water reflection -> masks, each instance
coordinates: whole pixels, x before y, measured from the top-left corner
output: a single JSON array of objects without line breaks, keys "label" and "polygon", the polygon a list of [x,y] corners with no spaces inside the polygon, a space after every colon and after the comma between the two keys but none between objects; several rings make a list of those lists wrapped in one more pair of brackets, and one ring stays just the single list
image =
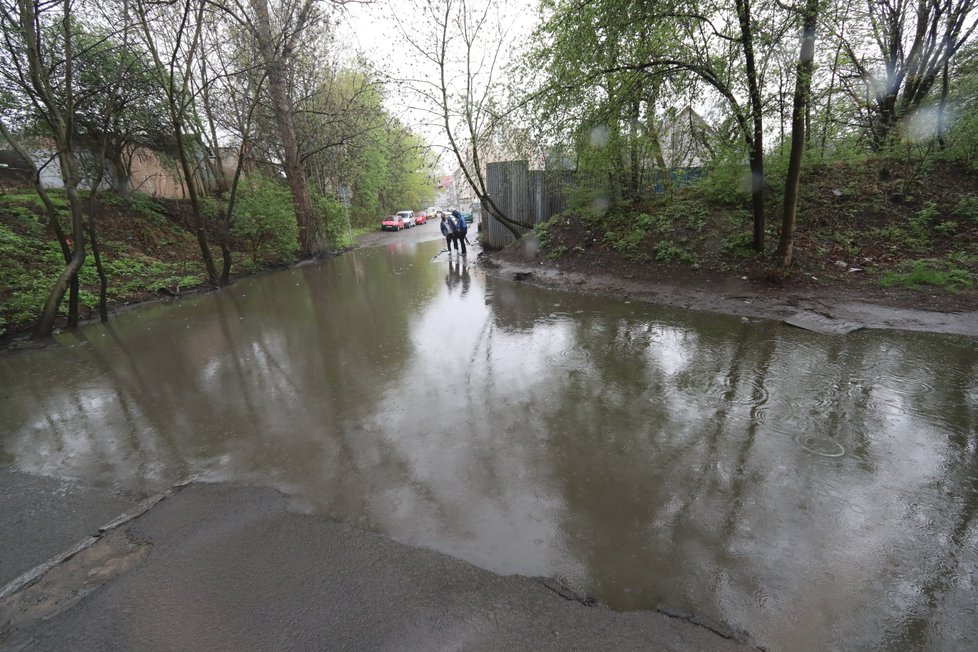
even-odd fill
[{"label": "water reflection", "polygon": [[978,348],[972,340],[905,333],[859,332],[843,337],[821,336],[767,322],[751,322],[527,288],[486,278],[464,259],[434,259],[440,241],[428,245],[362,250],[343,258],[246,281],[214,294],[133,311],[59,339],[59,348],[0,358],[2,461],[13,468],[150,492],[190,476],[271,484],[293,496],[299,506],[458,556],[495,571],[557,576],[622,610],[668,604],[748,630],[758,642],[776,649],[969,648],[978,637],[975,591],[978,486]]}]

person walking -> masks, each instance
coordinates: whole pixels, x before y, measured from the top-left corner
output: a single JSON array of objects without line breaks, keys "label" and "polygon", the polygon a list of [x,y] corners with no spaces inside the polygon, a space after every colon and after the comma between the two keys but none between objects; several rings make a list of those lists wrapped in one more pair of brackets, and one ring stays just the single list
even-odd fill
[{"label": "person walking", "polygon": [[447,218],[445,214],[441,213],[441,219],[440,228],[442,233],[445,237],[449,256],[451,256],[452,243],[455,242],[456,252],[458,249],[458,245],[456,239],[456,232],[451,219]]},{"label": "person walking", "polygon": [[466,244],[467,224],[465,220],[457,209],[452,211],[452,217],[456,224],[456,251],[458,248],[458,244],[461,243],[461,253],[463,256],[467,256]]}]

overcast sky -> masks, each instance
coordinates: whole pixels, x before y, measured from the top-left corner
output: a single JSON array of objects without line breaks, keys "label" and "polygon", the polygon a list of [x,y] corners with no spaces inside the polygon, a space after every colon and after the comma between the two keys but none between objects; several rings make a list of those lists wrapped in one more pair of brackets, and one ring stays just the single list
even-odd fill
[{"label": "overcast sky", "polygon": [[[431,31],[431,24],[418,7],[423,5],[409,0],[376,0],[368,3],[350,3],[342,8],[343,23],[338,30],[339,39],[350,46],[350,56],[357,52],[367,57],[380,72],[398,80],[416,80],[427,75],[433,77],[438,72],[432,63],[426,62],[404,38],[404,29],[415,38],[422,38]],[[387,108],[414,130],[426,138],[440,150],[448,144],[443,129],[433,126],[433,117],[421,108],[418,95],[410,90],[410,84],[405,81],[406,87],[390,86]],[[536,15],[536,0],[465,0],[470,10],[483,10],[490,4],[501,13],[508,32],[504,47],[508,51],[512,45],[524,42]],[[442,155],[446,174],[456,167],[449,157]],[[434,4],[440,5],[446,0],[432,0]],[[461,80],[461,69],[455,72]]]}]

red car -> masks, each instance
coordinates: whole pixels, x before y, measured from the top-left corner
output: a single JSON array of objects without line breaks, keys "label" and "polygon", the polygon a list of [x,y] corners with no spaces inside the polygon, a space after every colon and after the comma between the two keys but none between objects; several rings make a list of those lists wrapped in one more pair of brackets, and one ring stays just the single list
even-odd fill
[{"label": "red car", "polygon": [[428,217],[426,213],[422,211],[416,211],[414,215],[416,219],[416,224],[420,225],[426,223]]},{"label": "red car", "polygon": [[405,225],[403,219],[398,215],[393,215],[384,218],[381,225],[381,230],[386,230],[399,231],[404,229]]}]

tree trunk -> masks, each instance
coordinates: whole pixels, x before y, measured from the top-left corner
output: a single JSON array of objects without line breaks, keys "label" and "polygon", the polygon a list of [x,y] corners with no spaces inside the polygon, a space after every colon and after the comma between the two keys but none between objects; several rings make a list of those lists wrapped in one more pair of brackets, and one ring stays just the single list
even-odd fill
[{"label": "tree trunk", "polygon": [[791,266],[793,258],[793,248],[801,167],[806,141],[806,115],[811,86],[818,7],[819,0],[807,0],[802,16],[803,24],[793,103],[792,116],[791,148],[784,197],[782,224],[779,245],[774,257],[783,268]]},{"label": "tree trunk", "polygon": [[749,0],[736,0],[736,4],[741,33],[741,41],[744,55],[753,126],[753,136],[750,143],[749,160],[751,175],[751,187],[753,222],[753,250],[763,253],[765,229],[764,198],[765,183],[764,178],[763,127],[762,101],[754,55],[751,12]]},{"label": "tree trunk", "polygon": [[[64,86],[62,100],[52,87],[48,71],[48,62],[44,61],[41,49],[40,20],[37,14],[38,6],[31,0],[18,0],[17,11],[21,29],[13,38],[23,39],[27,60],[28,74],[23,87],[41,110],[41,117],[47,124],[56,143],[61,173],[71,213],[74,250],[65,268],[53,286],[44,304],[33,337],[47,337],[51,335],[58,309],[70,284],[73,284],[73,300],[69,307],[69,325],[74,326],[78,323],[77,273],[85,259],[85,237],[81,202],[77,192],[79,176],[73,152],[73,116],[74,108],[73,85],[74,65],[71,27],[71,2],[66,0],[62,2],[61,32],[64,48],[63,60]],[[49,205],[38,178],[36,184],[53,220],[57,222],[57,212]],[[69,247],[62,237],[62,253]],[[56,5],[46,5],[46,11]],[[61,100],[65,104],[62,111]]]},{"label": "tree trunk", "polygon": [[122,148],[108,147],[106,156],[110,163],[112,168],[112,186],[114,191],[124,200],[129,200],[131,189],[131,175],[129,167],[125,162],[124,155]]},{"label": "tree trunk", "polygon": [[195,232],[201,252],[209,282],[214,285],[219,285],[220,279],[207,242],[206,229],[200,199],[194,177],[194,173],[191,167],[181,124],[182,120],[176,113],[176,108],[171,104],[171,114],[179,159],[191,205],[194,221]]},{"label": "tree trunk", "polygon": [[267,0],[249,0],[256,15],[255,33],[267,74],[268,89],[277,129],[283,150],[283,167],[293,199],[299,231],[299,242],[301,254],[306,257],[318,249],[318,230],[296,134],[287,83],[287,52],[277,52],[273,38]]},{"label": "tree trunk", "polygon": [[[104,166],[99,166],[99,171],[93,182],[88,201],[88,233],[97,272],[100,281],[98,310],[101,322],[108,322],[107,295],[107,287],[108,283],[107,276],[102,262],[97,235],[96,219],[98,212],[98,190],[104,177]],[[98,160],[104,160],[108,144],[108,138],[103,136]]]},{"label": "tree trunk", "polygon": [[947,148],[945,136],[946,122],[946,109],[949,90],[949,62],[945,61],[943,68],[942,74],[941,95],[938,110],[937,135],[939,147],[942,151]]},{"label": "tree trunk", "polygon": [[[59,143],[59,161],[61,165],[72,217],[73,254],[70,260],[53,286],[43,307],[33,335],[36,338],[49,337],[52,333],[57,311],[72,281],[77,285],[77,273],[85,262],[85,235],[80,198],[77,193],[78,177],[77,167],[70,146],[62,147]],[[77,297],[74,303],[69,305],[68,326],[73,328],[78,326],[78,310]]]},{"label": "tree trunk", "polygon": [[[198,52],[205,5],[202,1],[195,7],[191,7],[191,0],[186,0],[183,10],[180,39],[188,37],[183,31],[194,11],[192,31],[188,40],[187,62],[183,71],[177,70],[178,58],[175,53],[166,64],[162,60],[146,12],[140,15],[141,27],[145,37],[145,43],[153,58],[157,72],[166,92],[170,122],[177,147],[177,151],[184,182],[183,186],[184,196],[190,199],[196,235],[209,282],[215,285],[219,284],[219,277],[207,243],[205,224],[197,188],[196,175],[191,164],[183,128],[187,124],[186,112],[190,96],[188,87],[193,56]],[[177,87],[178,80],[182,85]]]},{"label": "tree trunk", "polygon": [[107,276],[101,258],[97,235],[96,223],[95,223],[97,206],[94,193],[89,201],[88,231],[97,272],[100,280],[98,309],[101,322],[108,322],[107,296]]}]

